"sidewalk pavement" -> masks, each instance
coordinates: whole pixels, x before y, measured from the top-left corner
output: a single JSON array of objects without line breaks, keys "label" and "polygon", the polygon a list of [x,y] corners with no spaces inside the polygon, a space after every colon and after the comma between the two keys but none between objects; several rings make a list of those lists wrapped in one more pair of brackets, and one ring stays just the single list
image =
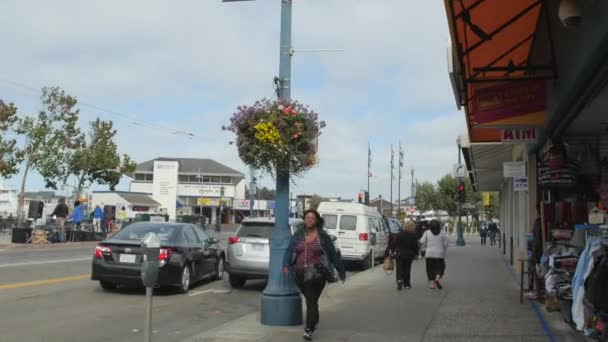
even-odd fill
[{"label": "sidewalk pavement", "polygon": [[[325,291],[320,300],[320,323],[314,337],[315,341],[451,341],[460,342],[491,341],[509,342],[518,341],[586,341],[583,337],[566,325],[558,313],[548,313],[529,301],[519,305],[519,289],[515,276],[507,265],[500,250],[494,246],[480,246],[477,239],[469,239],[467,247],[450,246],[446,260],[447,266],[443,290],[430,290],[426,279],[424,259],[415,261],[412,270],[412,289],[399,292],[395,289],[394,275],[387,275],[381,266],[355,275],[344,284],[331,284]],[[302,327],[267,327],[260,324],[259,313],[253,313],[186,340],[190,342],[259,341],[282,341],[301,340]]]}]

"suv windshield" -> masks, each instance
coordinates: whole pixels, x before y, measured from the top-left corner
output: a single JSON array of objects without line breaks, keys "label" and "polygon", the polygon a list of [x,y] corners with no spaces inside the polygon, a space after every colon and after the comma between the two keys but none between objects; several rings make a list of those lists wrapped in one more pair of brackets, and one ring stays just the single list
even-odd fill
[{"label": "suv windshield", "polygon": [[239,237],[250,237],[265,238],[269,238],[271,234],[274,227],[274,223],[272,222],[267,223],[259,222],[249,222],[251,223],[244,222],[241,226],[236,235]]},{"label": "suv windshield", "polygon": [[174,225],[160,224],[148,224],[136,223],[138,224],[133,224],[126,227],[117,232],[112,238],[114,240],[137,241],[141,240],[147,233],[152,232],[157,234],[161,242],[165,242],[172,241],[176,231],[177,231],[179,226]]}]

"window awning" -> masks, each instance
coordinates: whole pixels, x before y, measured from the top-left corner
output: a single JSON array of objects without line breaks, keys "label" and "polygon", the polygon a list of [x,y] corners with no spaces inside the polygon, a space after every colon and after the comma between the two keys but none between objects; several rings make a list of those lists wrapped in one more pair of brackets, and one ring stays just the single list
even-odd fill
[{"label": "window awning", "polygon": [[156,201],[150,196],[145,194],[133,193],[120,193],[119,196],[126,200],[130,205],[135,206],[139,206],[155,208],[160,207],[160,203]]},{"label": "window awning", "polygon": [[[445,0],[445,4],[452,41],[451,62],[452,81],[456,94],[458,105],[464,106],[471,142],[499,142],[500,135],[496,127],[480,127],[478,118],[473,115],[477,92],[488,96],[488,88],[503,84],[505,88],[509,88],[508,83],[515,82],[551,79],[555,77],[556,71],[551,30],[547,18],[544,0]],[[551,51],[542,58],[534,55],[535,40],[540,26],[546,24]],[[536,124],[544,120],[543,112],[537,112],[535,116],[525,118],[527,124]],[[505,125],[513,123],[506,120],[498,121]]]}]

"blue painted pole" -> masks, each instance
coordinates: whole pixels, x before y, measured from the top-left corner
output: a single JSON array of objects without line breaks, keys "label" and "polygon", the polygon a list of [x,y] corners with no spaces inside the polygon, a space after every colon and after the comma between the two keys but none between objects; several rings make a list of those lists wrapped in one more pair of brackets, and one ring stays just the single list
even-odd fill
[{"label": "blue painted pole", "polygon": [[[289,171],[284,168],[277,166],[276,183],[276,189],[275,228],[270,240],[270,258],[268,283],[262,294],[261,307],[261,323],[270,326],[293,326],[302,324],[302,304],[300,295],[295,282],[294,274],[285,275],[282,271],[282,261],[291,236],[289,224]],[[292,46],[291,41],[292,33],[292,0],[281,0],[281,33],[280,42],[279,99],[284,100],[290,100],[291,90],[291,64]]]}]

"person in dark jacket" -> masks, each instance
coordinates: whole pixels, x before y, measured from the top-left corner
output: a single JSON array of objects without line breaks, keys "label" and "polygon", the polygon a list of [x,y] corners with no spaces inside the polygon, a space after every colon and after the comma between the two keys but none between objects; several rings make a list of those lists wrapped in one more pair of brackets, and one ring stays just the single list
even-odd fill
[{"label": "person in dark jacket", "polygon": [[66,238],[65,233],[65,221],[68,216],[69,212],[69,208],[65,202],[65,198],[60,198],[58,203],[51,215],[55,217],[56,226],[59,231],[60,235],[60,241],[64,242]]},{"label": "person in dark jacket", "polygon": [[496,243],[496,239],[497,235],[499,232],[498,228],[495,222],[492,222],[489,224],[488,231],[490,239],[490,243],[491,245],[495,245]]},{"label": "person in dark jacket", "polygon": [[305,229],[296,232],[292,237],[284,256],[283,265],[283,271],[287,276],[292,269],[295,271],[296,283],[306,300],[306,318],[305,331],[303,337],[307,340],[312,340],[312,335],[319,321],[319,314],[318,301],[323,290],[326,284],[326,279],[322,276],[305,279],[304,275],[306,270],[319,266],[323,257],[326,256],[329,262],[338,272],[341,281],[344,282],[346,277],[345,271],[339,258],[330,236],[324,231],[323,226],[324,222],[319,213],[313,209],[309,209],[304,213]]},{"label": "person in dark jacket", "polygon": [[419,246],[416,231],[416,224],[412,221],[406,221],[402,229],[393,240],[391,244],[391,249],[396,261],[396,272],[397,290],[401,291],[404,286],[407,290],[411,288],[410,275],[412,262],[415,259],[419,252]]}]

